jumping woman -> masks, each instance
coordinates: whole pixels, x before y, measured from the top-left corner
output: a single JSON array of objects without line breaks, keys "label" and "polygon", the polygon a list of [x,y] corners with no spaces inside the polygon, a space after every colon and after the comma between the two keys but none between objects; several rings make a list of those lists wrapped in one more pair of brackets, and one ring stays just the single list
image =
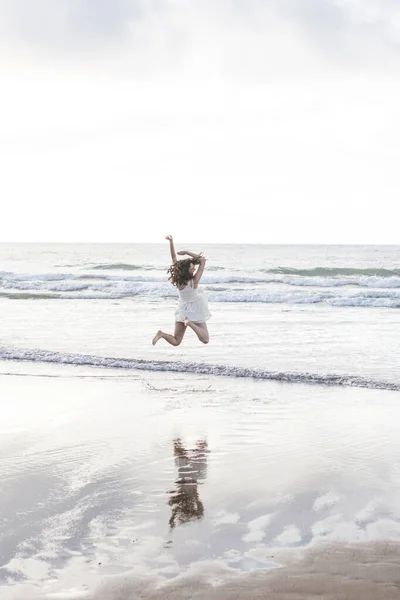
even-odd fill
[{"label": "jumping woman", "polygon": [[206,296],[199,291],[198,285],[205,268],[206,259],[201,253],[197,254],[187,251],[179,251],[177,255],[186,255],[191,257],[187,259],[177,260],[174,244],[172,236],[165,236],[169,242],[172,263],[168,271],[169,275],[169,281],[178,289],[179,299],[179,305],[175,313],[175,330],[173,335],[159,330],[152,340],[154,346],[162,337],[170,344],[174,346],[179,346],[188,326],[194,331],[201,342],[205,344],[209,343],[209,334],[206,322],[211,316],[208,307],[208,302]]}]

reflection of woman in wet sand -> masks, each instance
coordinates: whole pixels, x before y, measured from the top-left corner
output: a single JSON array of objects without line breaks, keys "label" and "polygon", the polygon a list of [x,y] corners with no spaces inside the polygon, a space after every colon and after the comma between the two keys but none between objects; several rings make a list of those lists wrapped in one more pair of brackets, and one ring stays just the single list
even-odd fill
[{"label": "reflection of woman in wet sand", "polygon": [[171,492],[171,497],[168,503],[172,509],[171,516],[169,524],[172,530],[176,525],[181,525],[202,518],[204,513],[204,507],[199,497],[198,490],[198,482],[206,477],[208,445],[205,440],[198,440],[195,448],[187,450],[183,446],[182,442],[179,438],[174,441],[174,448],[175,462],[178,468],[177,489]]}]

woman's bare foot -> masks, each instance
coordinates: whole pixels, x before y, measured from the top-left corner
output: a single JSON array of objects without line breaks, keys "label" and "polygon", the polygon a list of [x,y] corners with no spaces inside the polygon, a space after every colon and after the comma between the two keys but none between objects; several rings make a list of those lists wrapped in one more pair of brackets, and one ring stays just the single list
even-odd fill
[{"label": "woman's bare foot", "polygon": [[154,346],[162,336],[162,331],[160,330],[159,329],[157,333],[154,337],[152,341],[152,345]]}]

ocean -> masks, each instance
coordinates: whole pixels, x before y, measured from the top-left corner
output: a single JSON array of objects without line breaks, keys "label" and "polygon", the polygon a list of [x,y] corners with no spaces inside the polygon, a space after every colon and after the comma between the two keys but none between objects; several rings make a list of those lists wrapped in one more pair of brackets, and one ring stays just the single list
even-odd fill
[{"label": "ocean", "polygon": [[[1,385],[0,460],[0,586],[3,600],[58,598],[101,600],[148,598],[251,598],[265,588],[272,598],[286,598],[285,584],[300,580],[302,559],[320,566],[320,591],[325,573],[331,586],[344,586],[339,566],[354,561],[358,584],[374,590],[372,598],[399,598],[391,572],[399,567],[400,518],[399,501],[400,465],[399,404],[400,246],[324,246],[177,244],[177,248],[204,252],[208,264],[200,285],[209,300],[212,317],[209,322],[210,344],[200,344],[193,331],[187,331],[179,348],[160,340],[154,348],[150,342],[158,329],[173,334],[177,292],[168,282],[169,251],[165,244],[0,244],[0,379]],[[328,544],[336,560],[336,572],[319,551]],[[386,558],[384,575],[375,577],[382,567],[382,552]],[[312,589],[297,597],[312,598]],[[359,569],[371,561],[364,574]]]}]

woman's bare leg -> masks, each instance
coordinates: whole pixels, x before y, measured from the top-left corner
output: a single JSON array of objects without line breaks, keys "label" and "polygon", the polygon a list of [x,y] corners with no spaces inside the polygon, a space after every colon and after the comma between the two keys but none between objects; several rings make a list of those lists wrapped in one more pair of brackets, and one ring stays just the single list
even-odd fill
[{"label": "woman's bare leg", "polygon": [[166,340],[170,344],[174,346],[180,345],[186,330],[185,324],[180,322],[175,322],[175,328],[174,335],[168,334],[160,330],[159,329],[157,333],[154,337],[152,341],[153,346],[162,338]]},{"label": "woman's bare leg", "polygon": [[209,334],[207,326],[208,325],[204,322],[198,323],[194,323],[188,320],[186,320],[185,324],[189,327],[195,332],[198,337],[199,340],[205,344],[209,343]]}]

